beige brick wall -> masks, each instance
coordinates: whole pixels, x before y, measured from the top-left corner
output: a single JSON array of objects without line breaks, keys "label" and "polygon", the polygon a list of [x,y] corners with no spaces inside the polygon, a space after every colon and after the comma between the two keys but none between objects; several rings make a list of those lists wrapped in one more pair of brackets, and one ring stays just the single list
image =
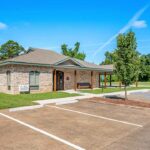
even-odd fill
[{"label": "beige brick wall", "polygon": [[99,72],[94,72],[93,76],[94,82],[93,80],[94,84],[93,82],[93,88],[99,88]]},{"label": "beige brick wall", "polygon": [[[64,89],[66,90],[70,89],[74,89],[74,79],[75,81],[74,75],[74,71],[64,71]],[[91,71],[77,71],[77,83],[79,82],[83,83],[81,82],[87,82],[91,84]],[[98,88],[99,86],[99,72],[94,72],[93,75],[93,88]],[[69,80],[67,80],[67,77],[69,77]]]},{"label": "beige brick wall", "polygon": [[89,71],[77,71],[77,82],[82,82],[80,83],[84,82],[87,82],[91,84],[91,72]]},{"label": "beige brick wall", "polygon": [[[19,94],[19,85],[29,84],[29,72],[32,71],[38,71],[40,72],[39,79],[39,90],[34,90],[30,91],[31,93],[48,92],[52,91],[53,84],[52,81],[52,69],[51,69],[48,67],[42,67],[26,66],[16,65],[14,66],[10,66],[0,67],[0,92],[8,93],[13,94]],[[7,78],[6,74],[7,70],[10,70],[11,72],[11,90],[7,90]]]},{"label": "beige brick wall", "polygon": [[[9,66],[1,67],[0,68],[0,92],[8,93],[13,94],[19,94],[19,85],[22,85],[29,84],[29,72],[32,71],[38,71],[40,72],[39,79],[39,90],[32,90],[31,93],[49,92],[53,90],[53,72],[51,68],[49,67],[37,67],[33,66],[17,65],[7,65]],[[64,71],[64,89],[66,90],[70,89],[74,89],[74,79],[75,81],[74,74],[74,70],[61,70]],[[91,71],[79,71],[78,69],[77,74],[77,83],[80,82],[89,82],[91,85]],[[99,86],[99,74],[98,72],[94,72],[93,77],[94,77],[93,84],[93,88],[98,88]],[[7,78],[6,73],[8,70],[11,71],[11,90],[8,90],[7,87]]]},{"label": "beige brick wall", "polygon": [[[91,84],[91,71],[77,71],[77,82],[87,82]],[[93,88],[98,88],[99,86],[99,72],[94,71],[93,74]]]},{"label": "beige brick wall", "polygon": [[74,76],[74,71],[64,71],[64,90],[74,89],[74,79],[75,81]]}]

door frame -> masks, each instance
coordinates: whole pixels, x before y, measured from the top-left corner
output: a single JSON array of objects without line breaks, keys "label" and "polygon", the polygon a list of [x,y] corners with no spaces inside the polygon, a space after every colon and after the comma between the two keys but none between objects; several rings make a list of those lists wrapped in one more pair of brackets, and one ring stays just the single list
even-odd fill
[{"label": "door frame", "polygon": [[[64,90],[64,72],[59,70],[56,70],[56,91],[61,90]],[[62,89],[59,88],[61,87],[58,87],[58,82],[61,80],[58,80],[59,76],[59,73],[62,73],[63,75],[62,82],[63,86],[62,84]],[[53,73],[53,90],[54,88],[54,71]]]}]

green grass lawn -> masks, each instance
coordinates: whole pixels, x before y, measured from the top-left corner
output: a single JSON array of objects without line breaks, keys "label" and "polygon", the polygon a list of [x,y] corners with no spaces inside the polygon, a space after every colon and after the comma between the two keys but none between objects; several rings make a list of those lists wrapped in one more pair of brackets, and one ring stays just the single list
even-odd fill
[{"label": "green grass lawn", "polygon": [[27,106],[34,105],[36,104],[32,101],[40,100],[51,99],[59,98],[70,97],[75,96],[79,96],[79,94],[71,94],[63,92],[48,92],[50,93],[46,93],[32,94],[26,94],[12,95],[8,94],[0,93],[0,109],[11,108],[23,106]]},{"label": "green grass lawn", "polygon": [[150,82],[139,82],[138,84],[139,86],[143,86],[148,87],[146,86],[150,87]]},{"label": "green grass lawn", "polygon": [[[150,87],[150,82],[138,82],[138,86],[141,87]],[[114,86],[118,86],[119,84],[119,82],[112,82],[113,87]],[[109,82],[107,82],[107,85],[109,85]],[[132,86],[135,86],[135,84],[132,84]]]},{"label": "green grass lawn", "polygon": [[[90,90],[92,89],[80,90],[80,92],[86,93],[99,94],[104,93],[108,93],[115,92],[124,91],[124,88],[121,88],[121,89],[117,87],[115,88],[111,88],[107,87],[109,88],[104,88],[102,93],[102,88],[96,89]],[[146,89],[150,89],[150,87],[136,87],[138,88],[134,87],[128,87],[128,90],[133,90]]]}]

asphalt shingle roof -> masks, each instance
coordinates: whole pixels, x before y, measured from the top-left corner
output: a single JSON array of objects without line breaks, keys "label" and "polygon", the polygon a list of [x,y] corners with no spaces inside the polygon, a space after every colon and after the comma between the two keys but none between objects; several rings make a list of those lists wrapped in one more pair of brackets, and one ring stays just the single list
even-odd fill
[{"label": "asphalt shingle roof", "polygon": [[[47,65],[49,64],[50,65],[55,65],[55,64],[64,60],[68,58],[69,60],[69,58],[69,57],[66,56],[58,53],[51,50],[48,50],[36,48],[31,48],[29,52],[25,54],[18,56],[14,58],[8,59],[6,60],[1,62],[1,63],[10,62],[10,63],[12,62],[27,63]],[[113,65],[97,65],[93,63],[91,63],[77,59],[73,58],[71,58],[70,59],[75,61],[77,62],[83,66],[83,67],[87,68],[104,69],[113,70]]]}]

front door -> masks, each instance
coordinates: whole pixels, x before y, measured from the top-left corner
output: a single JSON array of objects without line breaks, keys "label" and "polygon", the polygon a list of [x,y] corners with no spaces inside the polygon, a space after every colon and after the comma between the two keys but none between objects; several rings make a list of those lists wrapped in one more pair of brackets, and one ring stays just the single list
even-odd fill
[{"label": "front door", "polygon": [[56,90],[64,90],[64,72],[60,71],[56,71]]}]

